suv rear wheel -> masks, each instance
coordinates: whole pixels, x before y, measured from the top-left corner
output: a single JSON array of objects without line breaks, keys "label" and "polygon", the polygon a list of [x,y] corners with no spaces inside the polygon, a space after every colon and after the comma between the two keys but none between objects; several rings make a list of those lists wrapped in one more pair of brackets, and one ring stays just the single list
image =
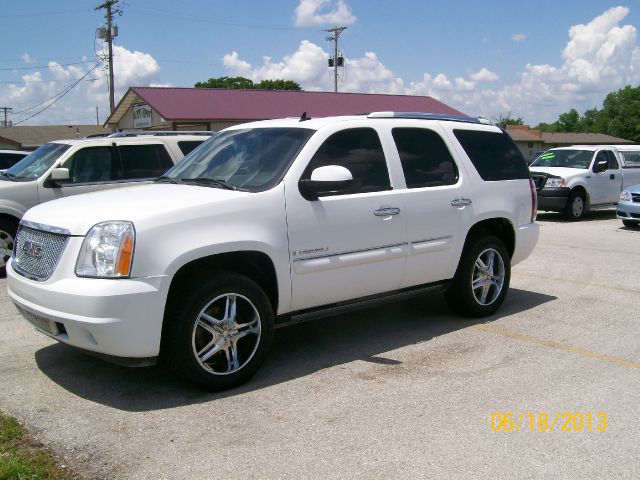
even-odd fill
[{"label": "suv rear wheel", "polygon": [[234,273],[221,273],[194,283],[195,288],[187,293],[172,306],[165,321],[169,322],[165,334],[163,359],[176,373],[206,390],[215,391],[230,388],[242,383],[252,376],[262,363],[273,335],[273,313],[271,305],[263,290],[249,278]]},{"label": "suv rear wheel", "polygon": [[509,287],[510,279],[510,259],[507,251],[502,241],[494,235],[473,239],[464,251],[454,278],[453,284],[446,293],[447,302],[453,310],[475,317],[481,317],[493,314],[503,302]]}]

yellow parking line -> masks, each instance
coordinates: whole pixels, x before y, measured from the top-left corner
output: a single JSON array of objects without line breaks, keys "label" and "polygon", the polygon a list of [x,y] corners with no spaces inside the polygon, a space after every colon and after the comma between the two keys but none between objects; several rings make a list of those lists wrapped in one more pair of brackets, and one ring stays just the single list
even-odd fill
[{"label": "yellow parking line", "polygon": [[576,347],[549,340],[542,339],[505,330],[484,324],[476,324],[471,327],[498,335],[523,341],[529,343],[546,346],[559,350],[563,350],[591,358],[634,368],[640,369],[640,362],[636,362],[595,352],[581,348]]}]

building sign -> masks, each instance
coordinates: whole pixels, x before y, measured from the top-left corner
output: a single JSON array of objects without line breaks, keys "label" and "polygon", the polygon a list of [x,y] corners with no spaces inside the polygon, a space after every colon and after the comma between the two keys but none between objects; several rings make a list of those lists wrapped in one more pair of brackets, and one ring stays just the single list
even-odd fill
[{"label": "building sign", "polygon": [[142,104],[133,106],[133,128],[144,128],[152,126],[152,109],[148,105]]}]

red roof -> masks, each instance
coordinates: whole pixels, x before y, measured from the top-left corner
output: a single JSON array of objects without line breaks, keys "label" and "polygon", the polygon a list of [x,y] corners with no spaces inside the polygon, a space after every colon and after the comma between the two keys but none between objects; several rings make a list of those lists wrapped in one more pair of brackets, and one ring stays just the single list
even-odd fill
[{"label": "red roof", "polygon": [[150,87],[131,87],[130,91],[136,94],[168,121],[193,120],[257,120],[297,116],[305,112],[311,117],[321,117],[339,115],[364,114],[376,111],[389,111],[422,112],[459,115],[463,113],[427,96],[421,96],[293,91],[187,88]]}]

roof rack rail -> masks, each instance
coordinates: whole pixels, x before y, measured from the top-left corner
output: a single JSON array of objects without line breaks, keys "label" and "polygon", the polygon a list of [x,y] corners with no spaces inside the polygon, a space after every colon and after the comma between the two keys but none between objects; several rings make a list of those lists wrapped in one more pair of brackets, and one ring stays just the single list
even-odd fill
[{"label": "roof rack rail", "polygon": [[368,115],[367,118],[397,118],[412,119],[435,120],[441,120],[469,123],[482,124],[491,124],[489,120],[479,117],[472,117],[464,115],[440,114],[436,113],[416,112],[398,112],[386,111],[384,112],[373,112]]},{"label": "roof rack rail", "polygon": [[154,136],[164,136],[187,135],[210,136],[216,133],[215,131],[162,131],[142,130],[140,131],[126,131],[116,132],[108,135],[108,138],[127,137],[134,137],[147,135]]}]

